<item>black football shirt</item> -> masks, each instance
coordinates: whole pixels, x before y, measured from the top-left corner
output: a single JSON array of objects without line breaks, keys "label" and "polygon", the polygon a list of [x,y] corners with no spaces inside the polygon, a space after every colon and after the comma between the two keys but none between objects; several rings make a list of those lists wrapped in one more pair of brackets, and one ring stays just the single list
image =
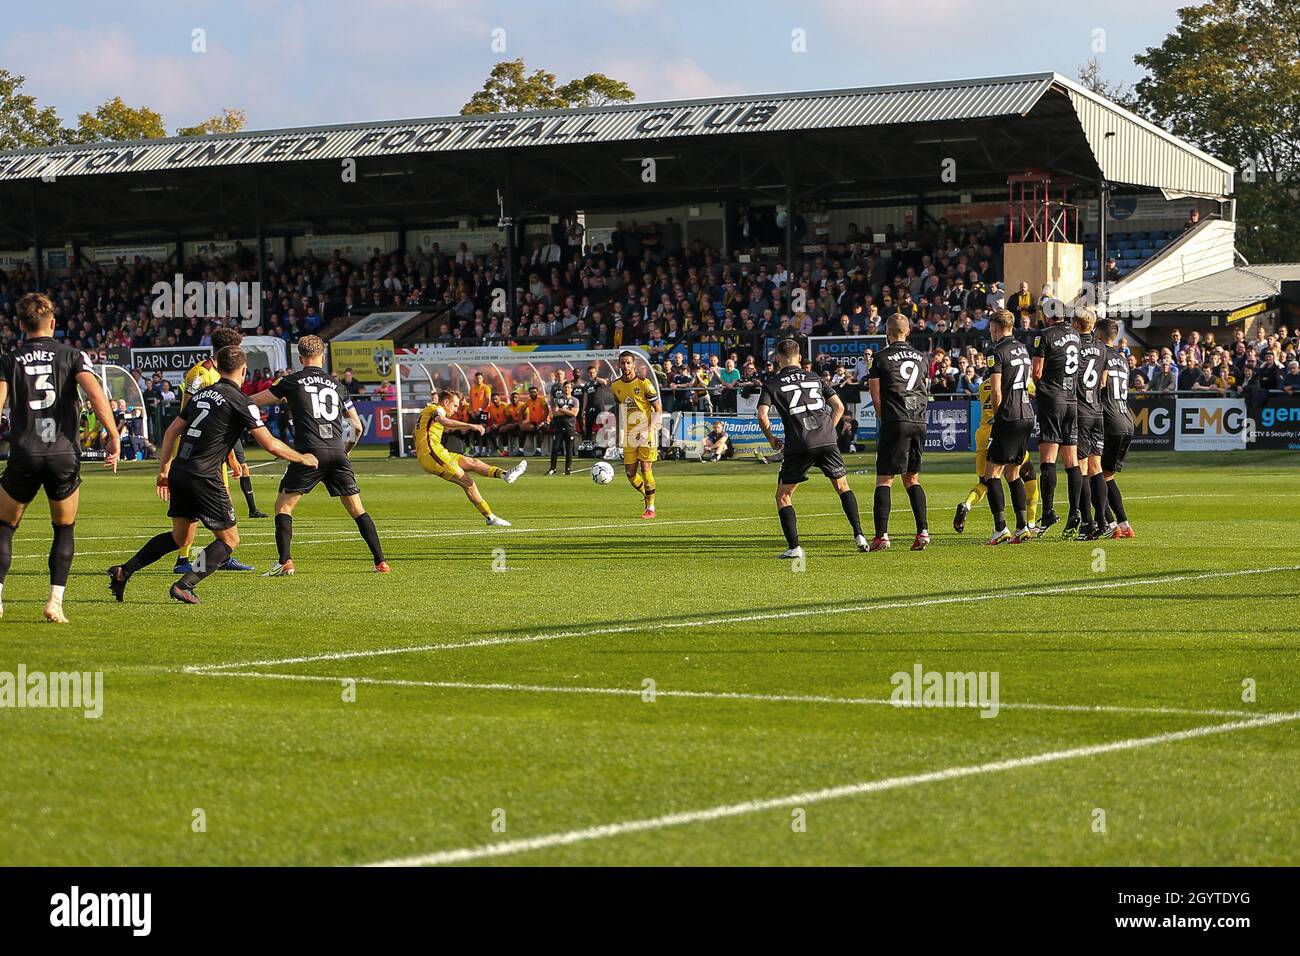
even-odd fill
[{"label": "black football shirt", "polygon": [[173,469],[197,475],[217,475],[231,450],[246,429],[264,427],[259,410],[231,380],[224,379],[195,393],[178,416],[187,424],[181,435]]},{"label": "black football shirt", "polygon": [[304,368],[276,379],[269,388],[270,393],[287,402],[293,419],[295,449],[304,453],[343,452],[345,448],[343,421],[355,407],[345,388],[331,375],[316,367]]},{"label": "black football shirt", "polygon": [[1079,335],[1068,325],[1062,323],[1042,328],[1034,338],[1034,356],[1043,358],[1043,369],[1038,385],[1039,398],[1055,399],[1069,403],[1075,402],[1075,381],[1079,367],[1081,341]]},{"label": "black football shirt", "polygon": [[764,383],[758,405],[775,406],[783,423],[785,447],[795,453],[837,444],[837,438],[833,424],[833,413],[829,402],[835,391],[819,378],[796,365],[779,371]]},{"label": "black football shirt", "polygon": [[1102,391],[1102,405],[1106,431],[1116,433],[1131,431],[1133,426],[1131,412],[1127,401],[1129,368],[1127,356],[1118,349],[1104,346],[1106,354],[1106,366],[1108,375],[1105,387]]},{"label": "black football shirt", "polygon": [[1026,346],[1011,335],[996,342],[987,356],[988,374],[1000,373],[1002,402],[995,414],[995,420],[1007,422],[1032,421],[1034,414],[1028,387],[1031,376],[1032,361]]},{"label": "black football shirt", "polygon": [[1101,379],[1106,367],[1106,348],[1096,340],[1092,333],[1084,333],[1080,335],[1078,374],[1074,378],[1079,415],[1091,418],[1096,418],[1102,416],[1101,393]]},{"label": "black football shirt", "polygon": [[929,361],[927,357],[905,342],[895,342],[875,353],[869,375],[880,382],[881,424],[900,422],[924,423],[926,419]]},{"label": "black football shirt", "polygon": [[0,358],[0,378],[8,383],[11,429],[10,445],[15,454],[31,457],[45,457],[79,451],[80,402],[76,378],[79,373],[90,371],[89,363],[81,351],[48,337],[30,338]]}]

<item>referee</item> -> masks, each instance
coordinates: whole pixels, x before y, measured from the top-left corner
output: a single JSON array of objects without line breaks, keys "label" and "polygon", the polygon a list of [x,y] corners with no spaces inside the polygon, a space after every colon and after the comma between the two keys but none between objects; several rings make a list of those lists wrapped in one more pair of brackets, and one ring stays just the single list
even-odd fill
[{"label": "referee", "polygon": [[576,437],[580,401],[574,395],[574,383],[566,380],[561,387],[563,391],[553,399],[551,410],[551,422],[553,433],[551,448],[551,463],[548,475],[555,476],[560,445],[564,446],[566,476],[571,474]]}]

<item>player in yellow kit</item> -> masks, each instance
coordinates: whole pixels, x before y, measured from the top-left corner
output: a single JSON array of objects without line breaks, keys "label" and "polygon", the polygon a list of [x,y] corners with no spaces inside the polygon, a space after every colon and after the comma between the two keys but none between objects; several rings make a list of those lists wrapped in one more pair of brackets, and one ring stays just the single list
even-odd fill
[{"label": "player in yellow kit", "polygon": [[637,358],[634,352],[624,351],[618,356],[622,375],[611,383],[613,394],[618,402],[625,471],[629,481],[644,497],[645,507],[642,518],[651,519],[655,517],[655,500],[656,488],[652,465],[657,458],[657,439],[662,413],[662,403],[653,379],[639,376],[636,368]]},{"label": "player in yellow kit", "polygon": [[[179,406],[183,409],[191,396],[220,381],[221,376],[213,359],[209,357],[191,367],[184,377]],[[237,451],[232,451],[222,469],[223,484],[228,484],[227,468],[241,475],[240,482],[249,506],[250,517],[267,517],[264,513],[257,510],[252,498],[251,478],[247,466],[242,460],[242,445],[237,443]],[[242,340],[242,335],[237,329],[217,328],[211,335],[213,354],[228,346],[237,346]],[[189,538],[179,550],[174,570],[176,574],[190,573],[191,567],[189,553],[195,530],[195,526],[190,528]],[[253,566],[244,564],[232,556],[218,570],[253,570]]]},{"label": "player in yellow kit", "polygon": [[[977,395],[981,405],[981,419],[975,438],[977,480],[964,501],[958,504],[952,527],[959,533],[963,533],[966,518],[972,508],[982,500],[988,492],[982,480],[985,474],[986,456],[992,430],[993,419],[996,411],[992,406],[992,386],[991,375],[983,380]],[[1027,451],[1018,473],[1025,483],[1030,531],[1035,535],[1042,534],[1042,529],[1038,525],[1040,502],[1038,482],[1030,461],[1030,457]],[[1035,392],[1032,379],[1029,383],[1030,396]]]},{"label": "player in yellow kit", "polygon": [[491,478],[499,478],[510,484],[525,472],[528,463],[523,459],[509,472],[469,456],[452,452],[442,445],[442,436],[446,430],[467,432],[482,435],[485,429],[482,424],[458,420],[454,417],[461,406],[462,398],[458,390],[444,389],[439,394],[438,400],[427,405],[420,413],[415,432],[415,447],[418,461],[425,471],[463,488],[470,501],[485,518],[488,526],[509,527],[511,523],[495,515],[479,491],[471,475],[476,474]]}]

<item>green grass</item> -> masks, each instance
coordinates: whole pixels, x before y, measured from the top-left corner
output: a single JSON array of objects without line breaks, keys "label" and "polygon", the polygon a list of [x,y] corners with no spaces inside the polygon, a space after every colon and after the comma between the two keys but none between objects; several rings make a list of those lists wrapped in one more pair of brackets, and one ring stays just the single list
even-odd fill
[{"label": "green grass", "polygon": [[[1203,578],[1199,574],[1295,566],[1295,456],[1265,453],[1212,456],[1133,454],[1122,482],[1138,539],[1085,544],[1050,537],[1021,547],[982,548],[991,523],[982,505],[962,538],[950,531],[951,510],[970,485],[971,455],[935,456],[926,463],[933,547],[909,554],[911,520],[902,490],[895,492],[894,551],[864,556],[853,549],[833,492],[819,476],[796,495],[808,565],[801,574],[774,557],[783,547],[771,500],[776,471],[750,462],[659,465],[660,519],[641,522],[639,499],[623,480],[598,488],[585,477],[546,478],[540,462],[514,487],[484,481],[487,498],[515,529],[489,532],[458,490],[401,461],[360,460],[357,474],[395,573],[375,576],[350,518],[320,490],[298,507],[293,579],[221,572],[201,584],[199,608],[168,601],[169,560],[134,578],[123,606],[111,601],[102,572],[167,525],[149,465],[129,465],[116,478],[88,465],[68,607],[71,627],[39,624],[50,530],[40,498],[19,531],[0,630],[0,670],[104,671],[105,713],[97,721],[66,710],[0,709],[0,865],[355,864],[488,845],[1241,721],[1201,711],[1300,712],[1296,571]],[[833,798],[804,802],[806,833],[792,830],[792,804],[487,857],[483,862],[523,864],[1300,864],[1300,720]],[[896,708],[879,704],[638,695],[648,678],[661,690],[888,699],[893,674],[920,662],[927,671],[997,671],[1003,709],[991,720],[972,709]],[[189,673],[184,668],[466,641],[470,646]],[[275,559],[271,521],[242,521],[241,557],[263,570]],[[366,680],[631,690],[623,695],[480,687],[367,684]],[[256,469],[259,504],[270,510],[280,465]],[[872,477],[851,475],[869,525]],[[1131,708],[1121,711],[1014,708],[1023,703]],[[232,675],[243,671],[331,678],[312,682]],[[343,699],[343,677],[358,679],[355,703]],[[1258,701],[1242,702],[1243,679],[1256,681]],[[205,811],[206,833],[191,830],[194,809]],[[1094,810],[1105,810],[1106,833],[1093,832]],[[491,829],[496,809],[505,810],[505,833]],[[491,571],[499,547],[510,571]]]}]

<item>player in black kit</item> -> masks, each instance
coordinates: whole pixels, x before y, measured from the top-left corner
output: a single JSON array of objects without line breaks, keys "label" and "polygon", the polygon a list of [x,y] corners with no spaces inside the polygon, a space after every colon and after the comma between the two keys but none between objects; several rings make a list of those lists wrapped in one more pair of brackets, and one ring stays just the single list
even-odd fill
[{"label": "player in black kit", "polygon": [[1125,458],[1134,434],[1133,419],[1127,402],[1129,366],[1125,354],[1115,347],[1119,325],[1112,319],[1101,319],[1096,326],[1096,335],[1106,349],[1107,381],[1102,393],[1104,444],[1101,460],[1102,474],[1105,492],[1107,524],[1102,533],[1116,539],[1134,538],[1135,534],[1128,521],[1121,493],[1116,482],[1116,475],[1124,466]]},{"label": "player in black kit", "polygon": [[1035,335],[1033,347],[1033,378],[1037,387],[1040,467],[1039,471],[1043,513],[1041,528],[1045,531],[1060,520],[1054,509],[1054,495],[1057,479],[1056,460],[1059,452],[1066,469],[1070,519],[1067,523],[1066,534],[1072,536],[1078,524],[1078,506],[1081,477],[1077,457],[1077,411],[1075,381],[1078,372],[1080,340],[1078,334],[1057,315],[1050,315],[1047,324]]},{"label": "player in black kit", "polygon": [[254,395],[253,400],[259,407],[286,401],[294,422],[294,446],[297,451],[314,454],[318,466],[290,463],[281,482],[275,508],[275,530],[278,558],[276,564],[262,576],[287,576],[296,573],[291,553],[293,511],[301,498],[322,481],[329,495],[340,499],[370,550],[376,572],[389,573],[391,569],[385,559],[376,528],[361,501],[342,428],[342,420],[345,416],[358,440],[362,432],[361,421],[345,388],[323,369],[325,348],[323,340],[316,335],[306,335],[299,340],[297,348],[303,368],[275,380],[270,387]]},{"label": "player in black kit", "polygon": [[10,404],[10,455],[0,482],[0,599],[11,562],[14,535],[26,508],[43,487],[49,503],[54,535],[49,555],[50,593],[42,615],[51,623],[68,623],[62,605],[74,553],[74,527],[79,503],[80,469],[79,437],[80,411],[78,387],[83,388],[99,421],[108,427],[104,463],[115,471],[121,443],[111,407],[82,352],[53,339],[55,316],[52,301],[44,294],[30,293],[18,300],[17,315],[26,340],[0,358],[0,406]]},{"label": "player in black kit", "polygon": [[[773,449],[785,451],[779,474],[776,495],[778,514],[788,548],[779,557],[785,559],[802,559],[804,553],[799,541],[796,516],[791,498],[798,485],[806,480],[809,469],[815,466],[830,480],[838,494],[859,551],[867,551],[868,544],[861,528],[857,502],[846,477],[847,471],[838,447],[836,428],[844,413],[844,405],[834,391],[815,375],[801,369],[801,347],[795,339],[787,338],[777,343],[776,352],[779,371],[764,382],[757,408],[760,427]],[[773,434],[769,408],[776,407],[784,427],[784,442]]]},{"label": "player in black kit", "polygon": [[1105,526],[1104,511],[1105,499],[1101,463],[1104,441],[1102,393],[1106,386],[1106,348],[1092,335],[1097,315],[1090,309],[1084,308],[1073,317],[1072,323],[1080,338],[1079,371],[1076,377],[1077,431],[1078,440],[1077,451],[1082,477],[1079,494],[1079,508],[1081,516],[1078,532],[1080,540],[1090,541],[1099,538]]},{"label": "player in black kit", "polygon": [[[1032,431],[1034,416],[1029,390],[1032,362],[1027,348],[1012,336],[1016,317],[1008,310],[998,310],[991,315],[989,329],[994,344],[986,359],[991,383],[991,403],[995,410],[986,457],[984,481],[996,531],[986,544],[1023,543],[1035,535],[1028,522],[1026,490],[1019,469],[1025,458],[1028,439]],[[1014,536],[1007,529],[1002,479],[1005,472],[1017,523]]]},{"label": "player in black kit", "polygon": [[[235,514],[221,474],[221,466],[246,428],[262,448],[277,458],[315,468],[320,464],[314,455],[299,453],[270,435],[261,418],[260,411],[240,390],[247,373],[247,357],[240,346],[227,346],[215,355],[220,381],[198,391],[165,432],[158,449],[161,466],[157,481],[157,495],[168,503],[173,530],[156,535],[126,562],[108,569],[110,590],[118,601],[124,600],[125,586],[133,574],[168,554],[187,538],[195,522],[201,521],[216,537],[196,558],[191,569],[169,588],[169,597],[187,604],[198,604],[194,587],[223,563],[239,542]],[[179,440],[174,462],[171,455]]]},{"label": "player in black kit", "polygon": [[574,382],[565,380],[556,387],[560,390],[551,396],[551,424],[553,431],[551,451],[551,463],[548,475],[555,475],[561,446],[563,447],[565,458],[565,475],[570,475],[572,470],[572,461],[576,442],[577,426],[580,404],[579,400],[574,394]]},{"label": "player in black kit", "polygon": [[877,418],[879,433],[876,467],[876,484],[873,508],[875,535],[868,548],[871,553],[889,548],[888,525],[894,476],[901,473],[916,522],[916,535],[910,550],[922,550],[930,543],[924,491],[919,481],[926,429],[929,359],[907,342],[911,322],[904,316],[896,313],[886,323],[887,347],[875,353],[870,371],[870,391]]}]

